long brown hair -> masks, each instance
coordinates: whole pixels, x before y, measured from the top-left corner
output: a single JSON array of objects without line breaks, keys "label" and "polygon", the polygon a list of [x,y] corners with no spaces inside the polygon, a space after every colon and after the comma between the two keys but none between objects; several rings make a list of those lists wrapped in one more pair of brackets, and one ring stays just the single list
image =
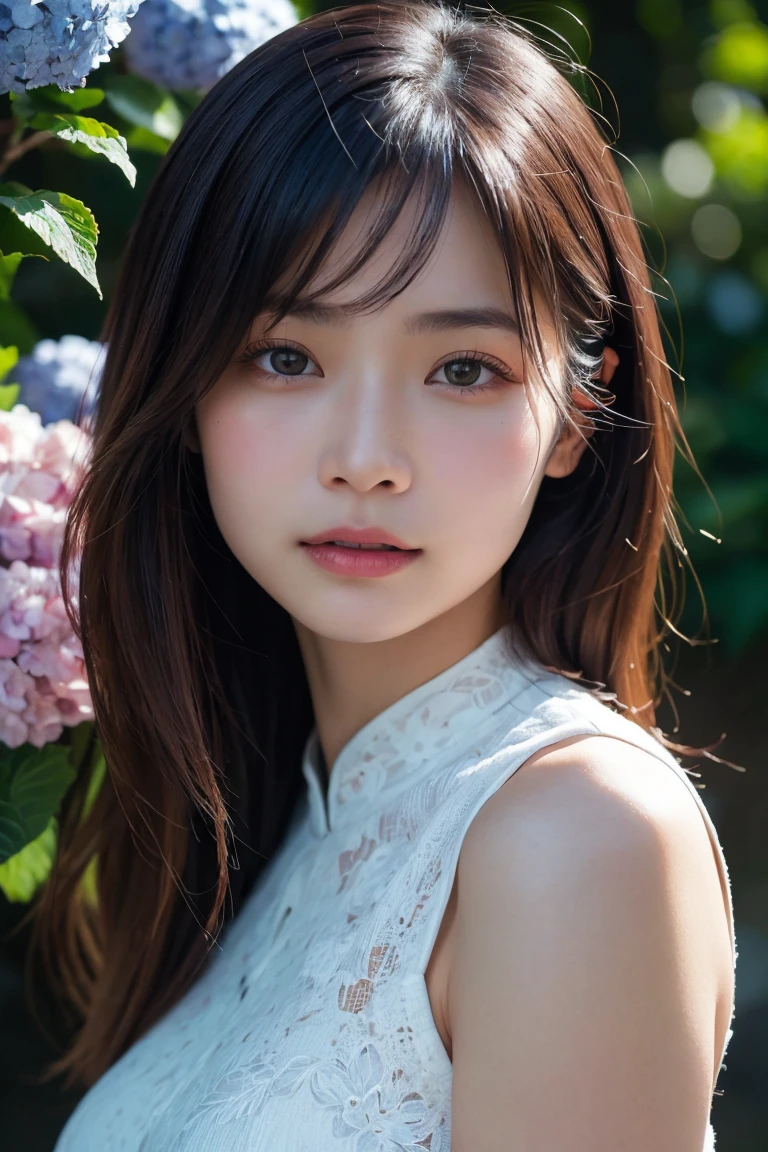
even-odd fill
[{"label": "long brown hair", "polygon": [[[108,343],[90,468],[70,512],[60,567],[65,594],[73,560],[80,560],[77,620],[107,772],[94,806],[84,816],[85,774],[74,783],[60,811],[58,858],[36,909],[34,943],[76,1014],[75,1040],[48,1072],[89,1086],[191,986],[221,930],[280,843],[302,788],[300,757],[314,717],[292,620],[246,573],[223,540],[211,512],[200,458],[184,444],[197,400],[214,384],[294,256],[301,261],[282,310],[308,288],[365,189],[377,180],[379,212],[365,244],[327,292],[362,268],[411,196],[421,208],[400,265],[357,306],[374,309],[407,286],[427,261],[442,227],[455,175],[469,181],[494,228],[505,257],[526,356],[540,368],[544,360],[532,302],[537,288],[550,305],[568,372],[555,398],[567,420],[577,392],[595,396],[595,433],[571,477],[544,479],[525,533],[502,571],[503,588],[516,643],[544,665],[590,682],[606,701],[674,747],[654,725],[666,678],[658,650],[672,613],[662,600],[681,547],[673,513],[672,476],[676,443],[691,456],[679,423],[639,230],[600,121],[531,35],[509,18],[413,0],[381,0],[316,14],[269,40],[225,75],[193,111],[163,161],[131,233],[101,338]],[[607,336],[620,357],[608,407],[593,387],[588,337]],[[96,858],[98,904],[84,899],[82,873]]]}]

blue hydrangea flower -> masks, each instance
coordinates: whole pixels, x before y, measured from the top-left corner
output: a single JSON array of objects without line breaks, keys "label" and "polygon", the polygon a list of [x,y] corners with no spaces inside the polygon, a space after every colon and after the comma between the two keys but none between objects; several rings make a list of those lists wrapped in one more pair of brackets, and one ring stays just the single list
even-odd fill
[{"label": "blue hydrangea flower", "polygon": [[20,358],[15,367],[6,377],[7,382],[21,384],[16,402],[25,404],[31,411],[39,412],[43,426],[63,418],[77,423],[81,399],[85,395],[82,416],[86,421],[94,411],[107,346],[97,341],[90,341],[78,335],[65,335],[60,340],[44,339],[38,342],[31,353]]},{"label": "blue hydrangea flower", "polygon": [[0,92],[20,92],[56,83],[63,92],[84,86],[86,76],[102,62],[108,61],[110,51],[124,40],[130,30],[128,19],[135,14],[143,0],[11,0],[10,4],[0,3]]},{"label": "blue hydrangea flower", "polygon": [[144,78],[172,89],[208,89],[237,63],[265,41],[298,21],[298,15],[290,0],[143,0],[142,6],[131,26],[131,34],[124,47],[129,69]]}]

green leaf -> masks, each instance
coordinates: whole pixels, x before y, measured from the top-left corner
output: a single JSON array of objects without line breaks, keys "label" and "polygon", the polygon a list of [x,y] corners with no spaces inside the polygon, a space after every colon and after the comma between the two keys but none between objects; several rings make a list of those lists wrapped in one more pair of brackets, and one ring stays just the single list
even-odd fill
[{"label": "green leaf", "polygon": [[119,166],[129,180],[131,186],[135,186],[136,170],[128,157],[126,141],[114,127],[89,117],[85,117],[74,114],[62,114],[47,112],[39,112],[31,122],[30,127],[39,130],[47,130],[66,141],[82,143],[95,152],[103,155],[111,162]]},{"label": "green leaf", "polygon": [[0,347],[0,381],[4,378],[8,371],[15,366],[19,358],[18,348],[14,345],[9,347]]},{"label": "green leaf", "polygon": [[[39,887],[48,879],[56,850],[58,835],[58,820],[54,813],[40,834],[12,856],[0,863],[0,888],[10,902],[29,902]],[[68,758],[73,776],[89,745],[94,725],[91,720],[80,724],[71,730],[71,742],[69,746],[48,744],[48,748],[59,748]],[[105,777],[106,766],[98,738],[91,752],[91,772],[81,819],[87,816]],[[80,882],[80,887],[83,897],[92,904],[97,904],[98,861],[95,855],[87,864]]]},{"label": "green leaf", "polygon": [[0,385],[0,410],[5,411],[11,411],[17,401],[21,386],[18,384],[10,384],[6,385]]},{"label": "green leaf", "polygon": [[66,745],[50,743],[39,749],[27,743],[15,749],[5,749],[0,756],[0,862],[12,857],[43,832],[51,818],[57,811],[64,795],[75,777],[75,771],[69,760],[69,750]]},{"label": "green leaf", "polygon": [[138,150],[153,153],[159,155],[165,155],[171,145],[171,141],[143,127],[133,126],[126,130],[126,138],[128,146],[132,153]]},{"label": "green leaf", "polygon": [[20,306],[13,299],[5,300],[0,299],[0,346],[16,345],[19,349],[20,355],[25,355],[32,351],[35,345],[42,335]]},{"label": "green leaf", "polygon": [[[8,373],[18,362],[18,348],[13,344],[8,348],[0,348],[0,380],[5,380]],[[13,408],[13,402],[6,406],[4,401],[3,393],[8,393],[11,388],[17,387],[17,385],[9,385],[4,388],[0,385],[0,408],[6,412]]]},{"label": "green leaf", "polygon": [[103,102],[105,94],[101,88],[79,88],[69,93],[61,91],[57,85],[49,85],[20,93],[9,93],[14,117],[19,122],[27,122],[39,111],[55,111],[59,108],[63,107],[74,113],[78,113],[87,108],[93,107]]},{"label": "green leaf", "polygon": [[90,210],[80,201],[66,194],[45,190],[32,191],[15,181],[0,185],[0,203],[11,209],[19,220],[49,244],[60,258],[69,264],[97,289],[99,297],[103,299],[96,273],[95,259],[98,227]]},{"label": "green leaf", "polygon": [[17,853],[0,864],[0,888],[10,902],[30,902],[37,890],[47,879],[50,873],[57,843],[57,820],[53,816],[42,833]]},{"label": "green leaf", "polygon": [[33,94],[39,93],[44,98],[46,102],[66,107],[73,112],[78,113],[84,109],[96,106],[104,101],[105,93],[101,88],[82,88],[76,89],[71,92],[63,92],[55,85],[50,85],[40,89],[34,89]]},{"label": "green leaf", "polygon": [[117,113],[130,123],[145,128],[166,140],[173,141],[181,129],[184,117],[173,97],[165,90],[136,75],[119,75],[110,78],[105,94],[107,102]]},{"label": "green leaf", "polygon": [[0,300],[6,300],[10,299],[10,291],[19,265],[25,254],[17,252],[6,255],[0,252]]}]

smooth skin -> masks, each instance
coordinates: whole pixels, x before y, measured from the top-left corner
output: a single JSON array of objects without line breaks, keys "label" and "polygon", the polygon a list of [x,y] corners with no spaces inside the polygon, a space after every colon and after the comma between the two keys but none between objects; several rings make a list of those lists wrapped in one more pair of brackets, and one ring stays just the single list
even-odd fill
[{"label": "smooth skin", "polygon": [[453,1063],[452,1152],[702,1152],[719,1060],[733,1009],[733,972],[723,892],[706,827],[687,789],[667,766],[638,747],[604,736],[585,736],[562,741],[531,757],[483,806],[464,838],[453,889],[430,965],[440,975],[435,984],[438,1029]]},{"label": "smooth skin", "polygon": [[[397,298],[369,315],[345,315],[343,307],[373,284],[406,243],[412,217],[406,209],[375,259],[342,289],[321,298],[326,311],[290,314],[275,328],[270,313],[257,316],[227,370],[197,406],[188,447],[201,451],[212,508],[225,540],[246,569],[291,615],[300,644],[325,763],[331,766],[347,741],[381,711],[473,650],[505,622],[499,572],[525,529],[542,477],[570,475],[589,441],[588,420],[559,432],[554,405],[535,378],[525,390],[519,336],[509,328],[416,321],[422,314],[489,307],[513,314],[506,269],[491,228],[466,186],[457,182],[441,241],[425,269]],[[701,1152],[716,1066],[730,1017],[732,977],[723,895],[706,829],[692,797],[669,768],[637,747],[609,737],[587,737],[547,747],[527,761],[483,807],[464,838],[453,890],[425,978],[435,1023],[454,1064],[452,1152]],[[382,579],[341,577],[315,567],[298,542],[335,525],[380,526],[424,552],[413,565]],[[359,241],[375,190],[368,191],[317,282],[322,289]],[[559,381],[561,362],[546,301],[537,298],[537,320],[548,350],[548,372]],[[609,347],[599,379],[607,385],[619,359]],[[495,358],[494,369],[470,363],[478,355]],[[274,347],[253,349],[264,338]]]}]

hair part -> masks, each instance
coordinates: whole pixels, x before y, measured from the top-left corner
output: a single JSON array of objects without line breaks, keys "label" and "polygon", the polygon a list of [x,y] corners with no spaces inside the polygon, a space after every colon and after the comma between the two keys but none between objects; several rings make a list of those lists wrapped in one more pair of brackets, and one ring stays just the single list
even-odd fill
[{"label": "hair part", "polygon": [[[183,442],[197,402],[215,384],[277,282],[296,264],[283,303],[312,295],[312,285],[364,192],[377,185],[377,210],[361,245],[325,293],[349,281],[376,251],[409,201],[419,206],[401,261],[356,306],[376,309],[408,287],[435,249],[456,177],[467,180],[494,229],[506,263],[526,361],[568,420],[575,388],[597,401],[594,435],[573,474],[563,479],[544,478],[524,535],[502,570],[503,591],[517,648],[546,666],[592,685],[602,697],[678,752],[699,751],[671,743],[653,725],[665,679],[658,649],[669,621],[655,603],[664,564],[674,579],[679,541],[672,511],[672,475],[676,436],[683,440],[639,232],[609,145],[589,108],[523,27],[495,13],[469,15],[440,3],[382,0],[318,13],[268,40],[224,76],[191,114],[163,160],[131,232],[101,337],[108,344],[89,471],[69,511],[60,565],[66,603],[71,560],[80,555],[78,611],[70,618],[80,637],[108,775],[87,814],[85,769],[61,805],[57,860],[35,910],[35,945],[47,974],[73,1009],[75,1040],[46,1073],[89,1086],[168,1010],[198,977],[222,927],[237,910],[284,837],[302,787],[301,756],[314,716],[291,617],[243,569],[222,538],[210,508],[201,461]],[[548,381],[533,300],[538,290],[550,306],[566,367],[564,390]],[[610,411],[591,380],[599,360],[584,338],[608,336],[620,355]],[[97,859],[98,904],[84,899],[82,874]]]}]

